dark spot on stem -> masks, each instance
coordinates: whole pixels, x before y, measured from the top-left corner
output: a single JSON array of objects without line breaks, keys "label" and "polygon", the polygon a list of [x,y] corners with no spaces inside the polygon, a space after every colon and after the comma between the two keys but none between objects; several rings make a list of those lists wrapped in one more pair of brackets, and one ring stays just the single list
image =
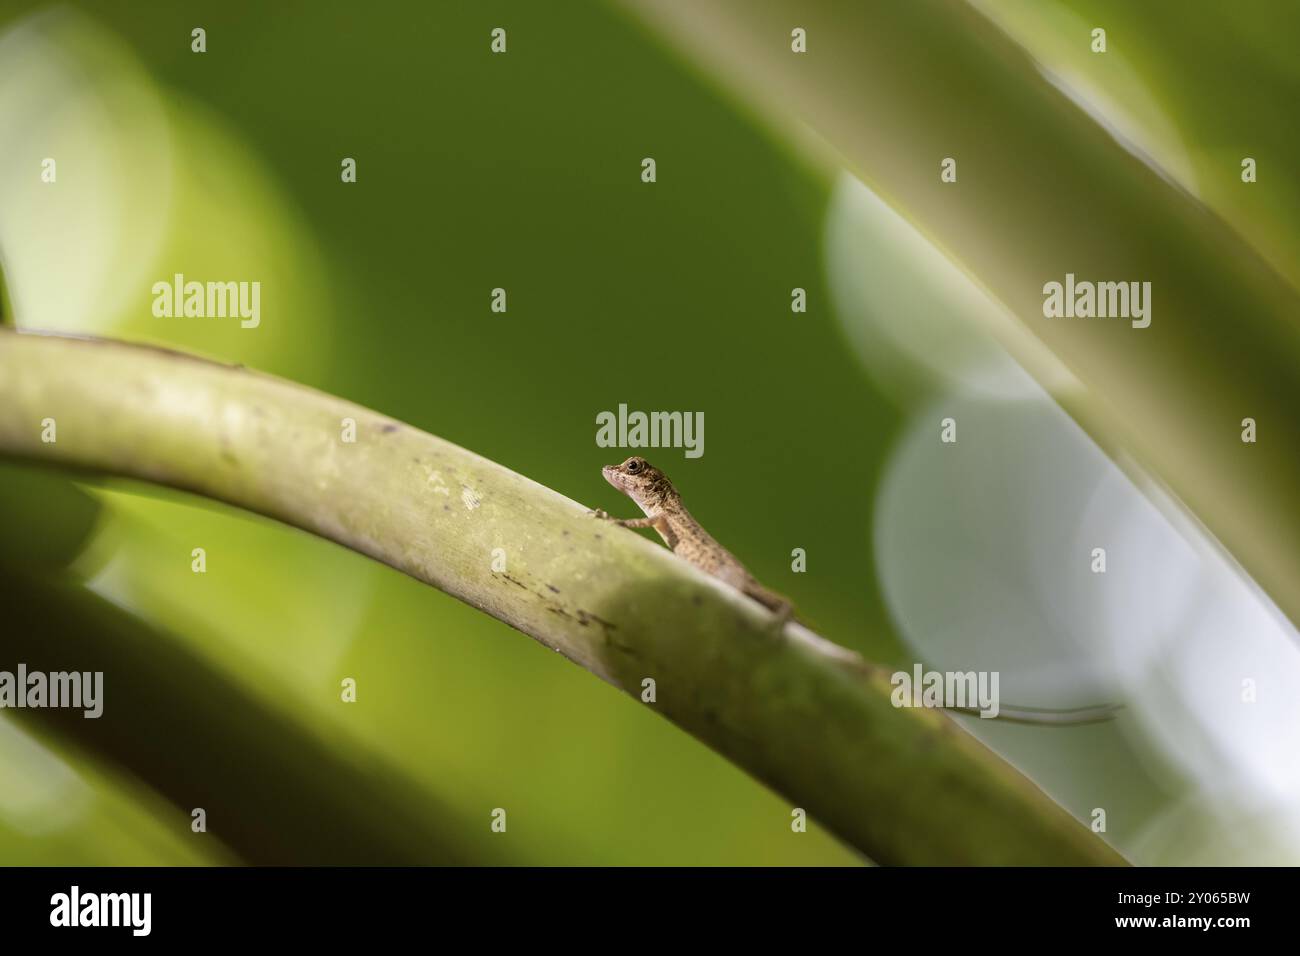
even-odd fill
[{"label": "dark spot on stem", "polygon": [[617,626],[611,622],[606,620],[595,614],[579,609],[578,614],[585,624],[588,621],[594,621],[607,631],[617,630]]}]

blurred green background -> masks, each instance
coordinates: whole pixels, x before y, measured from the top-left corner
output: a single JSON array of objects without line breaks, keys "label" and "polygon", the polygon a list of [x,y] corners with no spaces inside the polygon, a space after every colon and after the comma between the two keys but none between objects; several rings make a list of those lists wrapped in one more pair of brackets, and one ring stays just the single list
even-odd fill
[{"label": "blurred green background", "polygon": [[[619,407],[704,411],[705,455],[694,461],[671,449],[654,454],[703,523],[772,587],[791,595],[819,632],[872,658],[909,667],[914,658],[885,604],[873,546],[876,494],[907,417],[929,407],[935,384],[901,386],[864,358],[828,263],[828,214],[843,183],[824,143],[770,122],[622,6],[597,3],[0,3],[0,129],[4,135],[0,249],[18,324],[149,341],[246,364],[353,400],[460,444],[593,507],[628,511],[598,469],[624,455],[594,445],[596,413]],[[532,864],[853,864],[866,862],[813,823],[807,835],[790,832],[790,804],[643,707],[502,624],[367,559],[289,528],[176,493],[6,464],[0,477],[7,628],[0,663],[104,660],[108,700],[100,722],[0,714],[0,863],[489,862]],[[1187,776],[1132,726],[978,729],[1075,813],[1112,806],[1112,841],[1131,850],[1159,813],[1181,803],[1188,816],[1146,859],[1180,862],[1175,846],[1213,840],[1186,801]],[[1145,41],[1174,61],[1207,38],[1179,21],[1176,4],[987,4],[1029,43],[1058,44],[1068,17],[1104,15],[1113,29],[1142,20]],[[152,317],[150,285],[180,271],[190,278],[262,281],[262,323]],[[1139,55],[1150,94],[1187,140],[1224,148],[1240,111],[1209,110],[1216,123],[1183,122],[1184,83],[1162,78],[1167,60]],[[1293,183],[1252,206],[1218,208],[1257,227],[1272,259],[1293,266],[1298,204]],[[1296,101],[1294,58],[1278,54],[1276,103]],[[57,191],[32,175],[45,155],[58,157]],[[207,807],[209,834],[190,833],[190,808]],[[508,28],[508,54],[489,53],[490,30]],[[1273,118],[1265,123],[1286,150],[1295,129]],[[358,679],[358,703],[339,702],[341,678]],[[807,289],[808,313],[791,313],[791,288]],[[492,288],[507,289],[508,313],[489,311]],[[808,573],[790,572],[791,549],[807,549]],[[340,183],[342,158],[357,159],[358,182]],[[506,835],[488,830],[495,807],[510,814]],[[207,574],[190,572],[193,547],[207,549]],[[641,158],[657,160],[657,183],[640,182]],[[207,53],[190,52],[190,30],[206,29]]]}]

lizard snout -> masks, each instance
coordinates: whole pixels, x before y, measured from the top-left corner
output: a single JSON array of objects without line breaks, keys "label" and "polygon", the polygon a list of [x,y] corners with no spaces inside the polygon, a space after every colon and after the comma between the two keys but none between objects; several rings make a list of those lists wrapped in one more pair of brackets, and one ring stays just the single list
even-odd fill
[{"label": "lizard snout", "polygon": [[617,479],[619,477],[616,466],[607,465],[602,467],[602,474],[606,481],[616,488],[621,487]]}]

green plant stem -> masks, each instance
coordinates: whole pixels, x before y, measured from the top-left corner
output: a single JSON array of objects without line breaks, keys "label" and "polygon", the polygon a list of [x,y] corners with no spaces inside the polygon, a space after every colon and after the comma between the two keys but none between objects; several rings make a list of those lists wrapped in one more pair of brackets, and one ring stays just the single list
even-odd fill
[{"label": "green plant stem", "polygon": [[[1122,864],[1122,857],[942,712],[894,708],[888,673],[793,623],[781,635],[759,606],[637,534],[597,521],[570,499],[455,445],[338,398],[264,375],[163,350],[109,341],[0,331],[0,453],[167,485],[219,500],[291,524],[373,557],[496,617],[641,700],[647,680],[654,680],[654,709],[789,798],[825,826],[878,862],[904,864]],[[45,419],[55,420],[56,442],[41,440]],[[356,422],[356,442],[343,441],[349,420]]]}]

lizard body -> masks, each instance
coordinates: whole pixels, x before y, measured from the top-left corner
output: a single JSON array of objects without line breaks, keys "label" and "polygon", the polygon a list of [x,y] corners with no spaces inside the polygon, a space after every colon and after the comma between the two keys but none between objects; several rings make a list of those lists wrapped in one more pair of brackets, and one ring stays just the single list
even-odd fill
[{"label": "lizard body", "polygon": [[684,506],[681,496],[666,476],[643,458],[635,455],[619,465],[604,466],[601,473],[609,483],[632,499],[646,515],[642,518],[617,519],[600,510],[592,512],[598,517],[628,528],[654,528],[673,553],[706,572],[734,587],[773,612],[782,623],[792,616],[793,604],[783,596],[763,587],[739,560],[712,537]]}]

